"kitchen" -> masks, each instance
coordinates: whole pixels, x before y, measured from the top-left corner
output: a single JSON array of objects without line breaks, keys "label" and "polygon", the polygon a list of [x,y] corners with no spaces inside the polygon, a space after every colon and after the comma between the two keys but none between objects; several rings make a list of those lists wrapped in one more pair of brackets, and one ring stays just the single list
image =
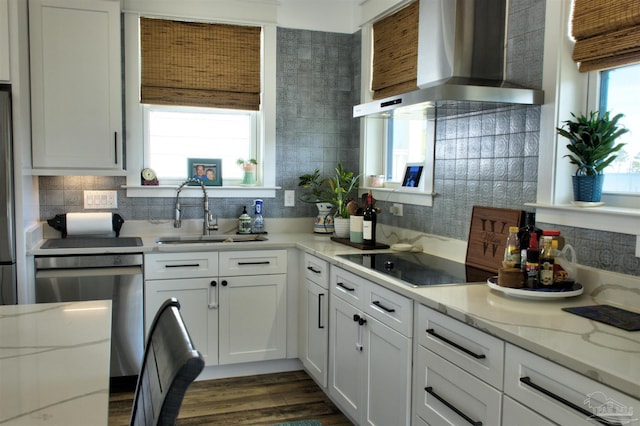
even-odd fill
[{"label": "kitchen", "polygon": [[[275,146],[275,186],[281,187],[272,198],[265,198],[266,220],[311,218],[316,215],[313,206],[297,202],[294,208],[284,206],[284,190],[297,190],[297,177],[317,165],[326,171],[333,169],[338,159],[349,168],[357,169],[360,161],[358,121],[351,119],[351,107],[360,102],[360,35],[350,22],[336,28],[340,22],[336,17],[349,20],[352,15],[336,13],[327,17],[321,27],[315,17],[323,15],[317,10],[303,18],[292,16],[296,5],[282,2],[285,7],[278,13],[277,63],[300,63],[299,67],[277,76],[278,112]],[[174,196],[154,197],[127,197],[128,178],[120,176],[31,176],[28,95],[29,91],[26,25],[16,25],[26,20],[26,7],[22,2],[10,1],[11,79],[14,102],[14,138],[16,165],[16,228],[26,231],[56,214],[82,210],[80,193],[84,190],[108,189],[118,191],[118,212],[129,221],[172,221]],[[466,241],[471,206],[476,204],[523,209],[526,203],[541,202],[551,196],[553,184],[545,181],[543,165],[533,166],[538,170],[517,183],[518,191],[509,191],[510,199],[506,199],[504,187],[494,187],[494,175],[476,177],[451,168],[451,164],[465,157],[456,151],[457,141],[448,131],[436,144],[434,205],[427,208],[406,203],[403,218],[384,213],[379,219],[381,223],[421,233],[462,241]],[[590,222],[603,222],[602,217],[584,219],[584,213],[577,212],[575,216],[591,226],[576,227],[568,223],[540,220],[538,222],[560,225],[563,233],[574,247],[578,247],[580,265],[638,277],[639,268],[636,236]],[[346,90],[348,102],[334,110],[341,118],[319,118],[308,105],[297,103],[308,97],[317,103],[326,88],[305,84],[315,77],[305,66],[315,46],[336,45],[345,51],[338,56],[352,58],[346,77],[351,83]],[[521,66],[526,63],[528,73],[524,83],[544,88],[546,100],[552,99],[554,80],[544,81],[542,60],[545,19],[563,16],[555,2],[534,2],[512,2],[512,7],[521,7],[517,14],[529,17],[527,26],[513,25],[513,30],[524,34],[513,34],[513,41],[532,40],[527,47],[527,57],[522,51]],[[511,111],[493,119],[499,122],[512,122],[521,127],[510,130],[512,134],[526,139],[529,145],[540,143],[541,151],[510,153],[508,157],[485,152],[481,156],[498,161],[504,158],[536,163],[554,150],[548,147],[553,143],[552,126],[543,126],[545,108],[531,107],[525,111]],[[23,233],[18,232],[18,281],[20,285],[19,301],[29,301],[33,294],[27,283],[32,282],[33,273],[24,257],[31,245]],[[234,221],[242,205],[250,205],[253,198],[241,196],[230,200],[211,199],[219,218]],[[329,62],[336,59],[327,52],[326,81],[340,64]],[[462,118],[447,121],[445,129],[471,126]],[[300,120],[316,123],[313,135],[301,130]],[[299,157],[294,166],[288,157],[295,151]],[[126,2],[122,9],[145,7]],[[616,263],[606,262],[613,252]],[[131,171],[136,178],[140,171],[136,169]],[[335,127],[345,129],[336,134]],[[481,186],[486,192],[475,190]],[[255,15],[265,10],[254,10]],[[197,16],[191,9],[189,15]],[[267,1],[265,8],[271,10]]]}]

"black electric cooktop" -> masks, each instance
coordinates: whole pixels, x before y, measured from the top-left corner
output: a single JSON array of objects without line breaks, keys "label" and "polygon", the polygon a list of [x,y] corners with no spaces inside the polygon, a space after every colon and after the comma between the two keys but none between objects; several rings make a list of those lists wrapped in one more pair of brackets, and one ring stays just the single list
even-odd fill
[{"label": "black electric cooktop", "polygon": [[337,255],[339,257],[398,279],[414,287],[451,284],[460,284],[475,281],[484,281],[495,274],[468,267],[464,264],[424,253],[402,252],[392,252],[391,253],[355,254]]}]

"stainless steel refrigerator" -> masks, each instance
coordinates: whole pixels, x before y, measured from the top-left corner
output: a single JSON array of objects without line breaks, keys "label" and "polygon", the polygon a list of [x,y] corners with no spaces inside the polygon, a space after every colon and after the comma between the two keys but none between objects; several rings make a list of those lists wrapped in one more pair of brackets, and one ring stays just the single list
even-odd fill
[{"label": "stainless steel refrigerator", "polygon": [[14,224],[13,171],[11,101],[11,91],[10,85],[0,84],[0,168],[0,206],[6,206],[0,210],[0,305],[17,304],[17,290],[16,281]]}]

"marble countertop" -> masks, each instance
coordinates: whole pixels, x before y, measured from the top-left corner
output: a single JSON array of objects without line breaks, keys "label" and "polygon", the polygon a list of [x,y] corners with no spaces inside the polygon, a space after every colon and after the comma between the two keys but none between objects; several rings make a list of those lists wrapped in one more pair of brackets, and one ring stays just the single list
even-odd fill
[{"label": "marble countertop", "polygon": [[15,305],[0,306],[0,424],[23,425],[108,425],[109,382],[111,327],[111,301],[93,301],[41,304]]},{"label": "marble countertop", "polygon": [[[357,274],[416,301],[573,370],[636,398],[640,398],[640,332],[629,332],[562,311],[563,307],[611,303],[635,311],[640,304],[640,287],[638,278],[614,274],[612,281],[598,270],[592,271],[589,276],[579,277],[580,282],[590,281],[582,295],[573,298],[544,300],[528,300],[505,295],[489,288],[485,283],[414,288],[397,280],[342,259],[335,255],[362,252],[358,249],[331,241],[328,236],[304,232],[270,234],[267,241],[239,243],[216,243],[177,245],[157,245],[154,236],[143,236],[143,246],[126,250],[145,253],[214,250],[244,250],[297,248]],[[460,252],[460,247],[454,245],[453,250],[445,246],[441,251],[429,240],[427,253],[434,254]],[[87,249],[55,250],[56,254],[89,253]],[[30,253],[34,255],[53,254],[53,250],[41,250],[37,244]],[[96,253],[125,252],[121,249],[98,249]]]}]

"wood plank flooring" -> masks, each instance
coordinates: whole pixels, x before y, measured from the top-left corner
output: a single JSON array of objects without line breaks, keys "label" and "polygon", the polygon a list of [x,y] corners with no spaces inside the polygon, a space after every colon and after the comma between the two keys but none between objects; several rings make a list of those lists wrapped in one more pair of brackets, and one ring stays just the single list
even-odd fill
[{"label": "wood plank flooring", "polygon": [[[308,375],[303,371],[290,372],[194,382],[188,390],[183,401],[177,425],[264,425],[308,419],[316,419],[324,425],[346,426],[352,424],[338,409]],[[133,398],[133,392],[112,392],[110,396],[109,419],[109,426],[128,425]]]}]

